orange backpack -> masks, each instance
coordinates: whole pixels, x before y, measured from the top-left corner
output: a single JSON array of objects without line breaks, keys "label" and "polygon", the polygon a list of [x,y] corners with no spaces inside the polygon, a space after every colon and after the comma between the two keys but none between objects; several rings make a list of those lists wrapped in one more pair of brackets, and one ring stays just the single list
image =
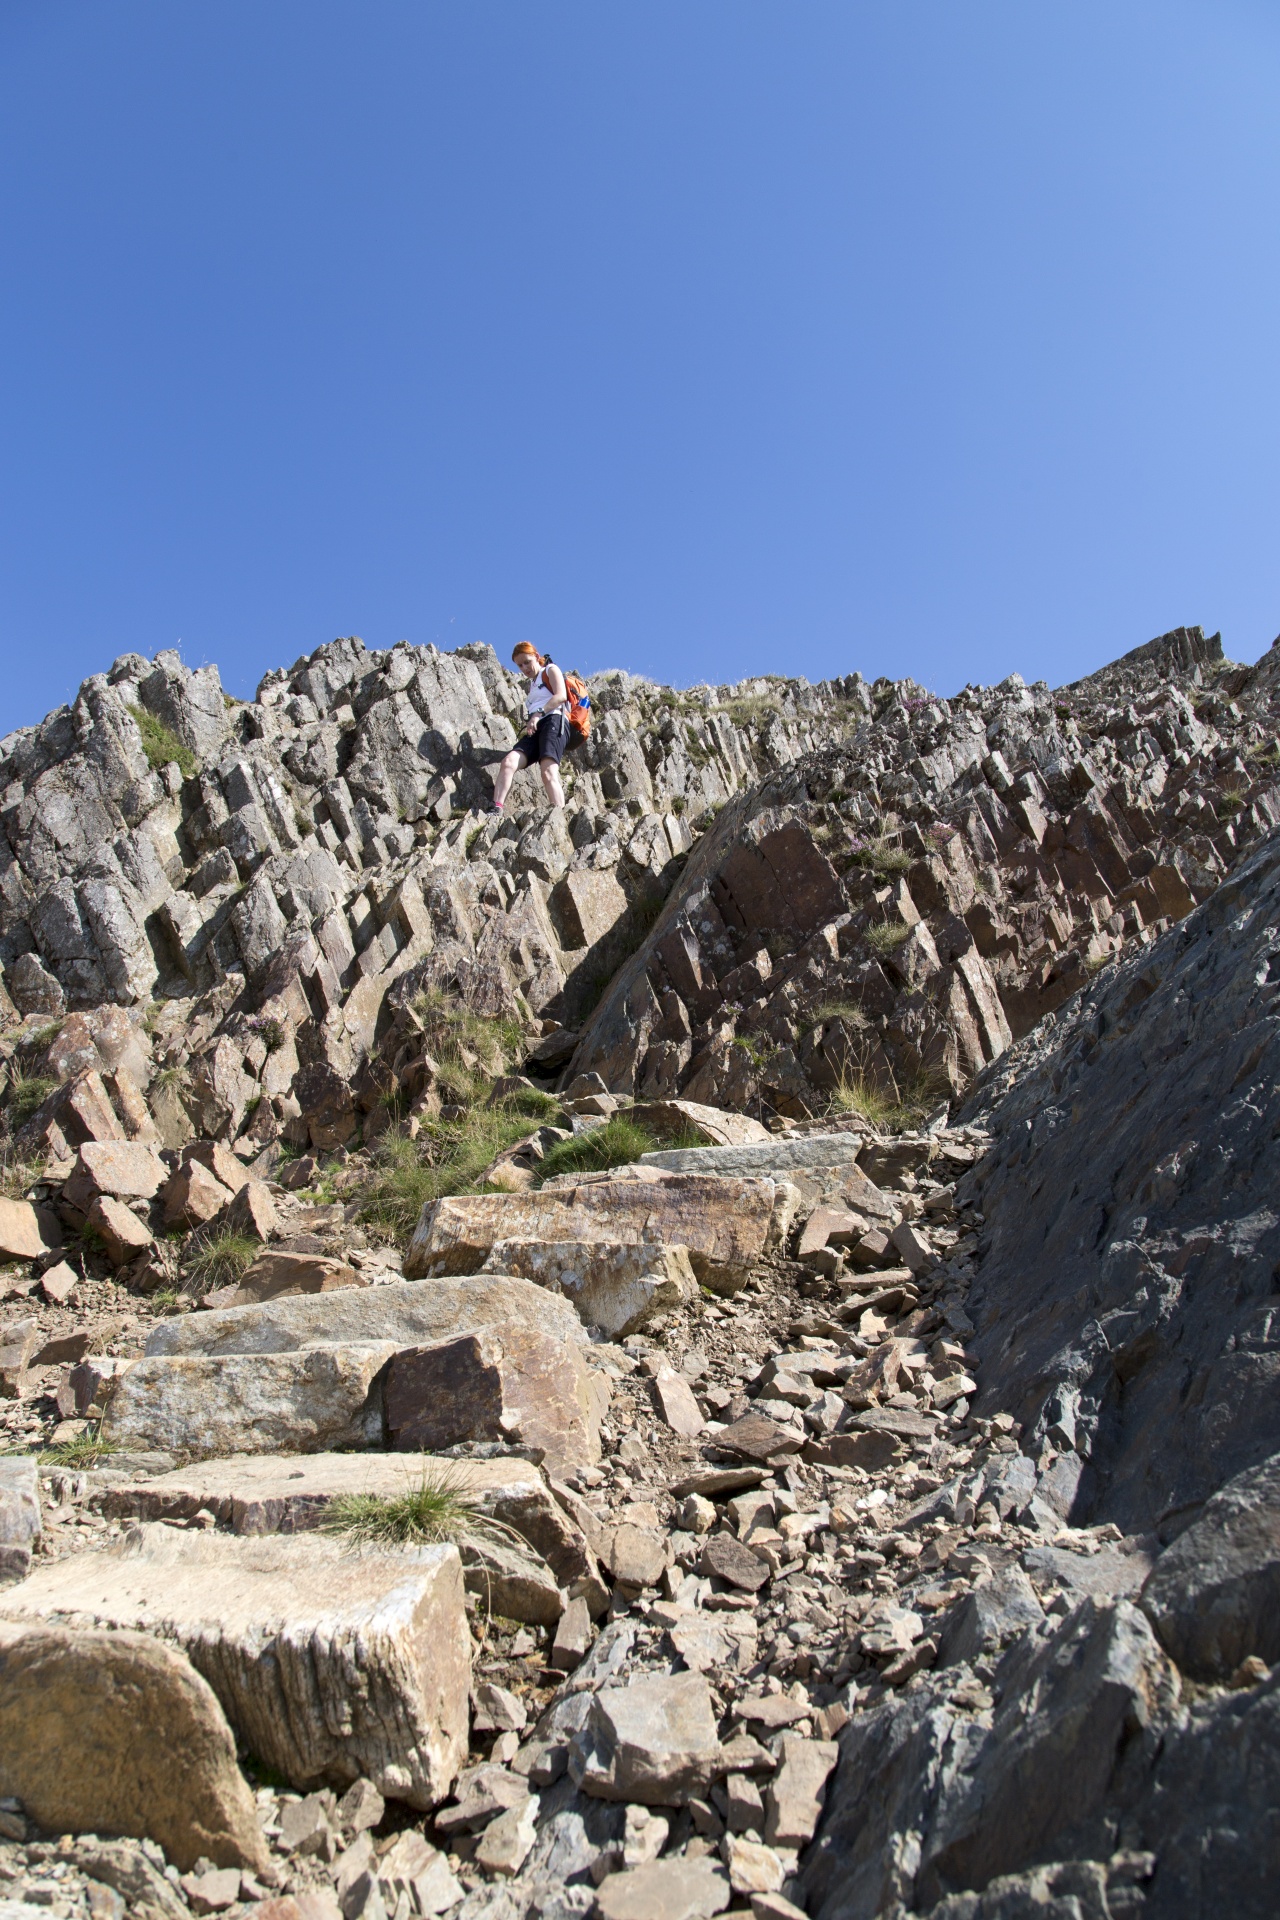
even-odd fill
[{"label": "orange backpack", "polygon": [[584,681],[575,673],[564,673],[568,701],[568,716],[571,738],[570,745],[584,743],[590,736],[592,720],[590,699]]}]

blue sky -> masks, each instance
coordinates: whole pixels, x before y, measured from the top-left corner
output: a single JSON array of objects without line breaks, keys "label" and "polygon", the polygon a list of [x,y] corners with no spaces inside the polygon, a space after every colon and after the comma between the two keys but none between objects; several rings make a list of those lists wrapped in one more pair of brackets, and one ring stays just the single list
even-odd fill
[{"label": "blue sky", "polygon": [[1012,671],[1060,684],[1179,622],[1221,626],[1229,655],[1254,660],[1280,629],[1280,9],[1262,0],[911,0],[643,0],[349,0],[0,0],[0,731],[36,720],[120,652],[180,645],[188,661],[216,660],[233,692],[341,632],[372,644],[531,640],[586,670],[617,664],[681,684],[760,672],[910,674],[942,692]]}]

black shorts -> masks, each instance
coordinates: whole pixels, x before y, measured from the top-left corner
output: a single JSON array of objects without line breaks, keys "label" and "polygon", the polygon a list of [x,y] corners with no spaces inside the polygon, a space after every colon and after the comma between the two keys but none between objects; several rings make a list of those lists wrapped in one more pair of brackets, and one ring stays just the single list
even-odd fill
[{"label": "black shorts", "polygon": [[570,729],[567,716],[562,712],[544,714],[539,720],[533,735],[522,735],[515,749],[521,756],[524,766],[528,767],[534,760],[559,763],[568,746]]}]

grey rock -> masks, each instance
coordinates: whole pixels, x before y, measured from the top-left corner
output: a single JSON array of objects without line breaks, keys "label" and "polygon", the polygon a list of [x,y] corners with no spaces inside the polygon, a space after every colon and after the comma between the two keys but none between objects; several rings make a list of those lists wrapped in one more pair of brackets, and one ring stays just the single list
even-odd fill
[{"label": "grey rock", "polygon": [[704,1795],[715,1773],[720,1751],[707,1681],[699,1674],[683,1674],[674,1676],[646,1675],[622,1687],[603,1688],[593,1695],[583,1731],[573,1740],[570,1757],[570,1775],[585,1792],[599,1798],[662,1806],[675,1805]]},{"label": "grey rock", "polygon": [[1165,1649],[1183,1671],[1200,1680],[1226,1680],[1251,1654],[1273,1666],[1280,1658],[1280,1459],[1280,1455],[1234,1478],[1207,1503],[1199,1518],[1161,1555],[1142,1591],[1141,1604]]},{"label": "grey rock", "polygon": [[1027,1574],[1012,1566],[980,1583],[949,1613],[939,1646],[938,1662],[943,1666],[962,1662],[973,1663],[1003,1649],[1008,1642],[1029,1627],[1040,1626],[1045,1616]]}]

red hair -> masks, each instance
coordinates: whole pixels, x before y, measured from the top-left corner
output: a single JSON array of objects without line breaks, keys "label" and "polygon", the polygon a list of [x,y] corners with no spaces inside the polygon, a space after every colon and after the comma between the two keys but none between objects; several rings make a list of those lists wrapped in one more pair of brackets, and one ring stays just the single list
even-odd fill
[{"label": "red hair", "polygon": [[517,644],[513,651],[512,658],[514,662],[524,655],[532,656],[540,667],[548,663],[548,656],[543,655],[530,643],[526,641]]}]

